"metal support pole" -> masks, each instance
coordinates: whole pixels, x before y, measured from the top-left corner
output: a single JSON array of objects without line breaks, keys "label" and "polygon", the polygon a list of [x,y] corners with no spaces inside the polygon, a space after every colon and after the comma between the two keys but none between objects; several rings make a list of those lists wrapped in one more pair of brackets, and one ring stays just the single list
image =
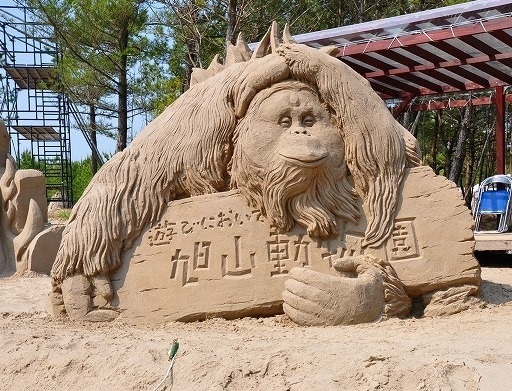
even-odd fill
[{"label": "metal support pole", "polygon": [[504,91],[503,86],[496,86],[495,89],[496,115],[496,174],[505,174],[506,168],[506,148],[505,125],[505,102]]}]

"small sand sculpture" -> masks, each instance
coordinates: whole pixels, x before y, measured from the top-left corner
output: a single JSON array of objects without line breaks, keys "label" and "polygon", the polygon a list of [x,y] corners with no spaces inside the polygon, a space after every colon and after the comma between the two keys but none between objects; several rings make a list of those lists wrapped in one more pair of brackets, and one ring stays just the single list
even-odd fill
[{"label": "small sand sculpture", "polygon": [[14,160],[9,153],[9,135],[4,124],[0,120],[0,240],[0,274],[7,275],[15,273],[21,275],[29,271],[44,273],[49,273],[53,263],[60,239],[62,227],[53,227],[48,224],[47,220],[46,179],[40,171],[30,169],[17,170]]},{"label": "small sand sculpture", "polygon": [[66,313],[74,319],[108,320],[120,315],[137,321],[196,320],[214,316],[235,317],[285,312],[295,322],[305,325],[356,324],[394,316],[403,317],[410,313],[413,298],[422,303],[426,315],[448,314],[462,310],[474,302],[480,281],[480,267],[472,255],[472,220],[452,183],[422,166],[416,139],[397,123],[367,81],[333,56],[334,48],[318,50],[294,43],[286,27],[281,41],[275,23],[252,54],[242,39],[228,49],[225,65],[215,60],[207,70],[195,69],[192,80],[196,84],[146,127],[123,153],[118,153],[100,169],[73,210],[52,271],[53,289],[51,296],[54,315]]}]

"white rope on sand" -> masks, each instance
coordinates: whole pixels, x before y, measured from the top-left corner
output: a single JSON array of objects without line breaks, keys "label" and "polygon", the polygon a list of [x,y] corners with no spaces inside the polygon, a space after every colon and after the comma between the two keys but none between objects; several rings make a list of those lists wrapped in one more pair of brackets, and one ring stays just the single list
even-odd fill
[{"label": "white rope on sand", "polygon": [[152,391],[156,391],[159,390],[162,385],[169,376],[170,376],[170,386],[169,391],[172,389],[173,381],[173,376],[172,371],[174,363],[176,358],[177,352],[179,348],[179,344],[177,340],[175,339],[169,351],[169,360],[171,361],[165,376],[164,377]]}]

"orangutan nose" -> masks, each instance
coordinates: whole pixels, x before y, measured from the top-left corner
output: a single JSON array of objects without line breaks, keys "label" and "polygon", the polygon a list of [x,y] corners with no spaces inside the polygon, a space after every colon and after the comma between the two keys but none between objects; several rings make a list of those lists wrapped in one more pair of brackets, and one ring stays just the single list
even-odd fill
[{"label": "orangutan nose", "polygon": [[301,127],[295,127],[291,129],[291,133],[293,134],[297,134],[297,135],[301,134],[309,136],[311,134],[305,128]]}]

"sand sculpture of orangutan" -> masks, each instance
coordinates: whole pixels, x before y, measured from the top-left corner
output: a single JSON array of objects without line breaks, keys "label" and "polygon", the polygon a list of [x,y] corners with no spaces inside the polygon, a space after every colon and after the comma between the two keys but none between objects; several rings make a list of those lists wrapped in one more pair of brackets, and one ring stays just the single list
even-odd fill
[{"label": "sand sculpture of orangutan", "polygon": [[[420,165],[420,156],[415,139],[397,123],[365,79],[330,54],[334,49],[317,50],[295,43],[286,28],[281,42],[274,24],[253,54],[242,40],[229,48],[225,64],[214,61],[208,70],[195,70],[193,78],[194,85],[145,128],[123,152],[117,154],[97,173],[72,211],[52,272],[54,307],[72,317],[92,320],[116,317],[115,311],[93,304],[91,295],[101,296],[107,304],[114,296],[109,277],[121,264],[121,253],[129,248],[144,228],[157,221],[170,201],[237,188],[249,205],[257,209],[282,233],[298,224],[305,227],[310,237],[325,238],[338,235],[338,221],[355,222],[360,216],[353,203],[357,197],[362,197],[368,212],[363,247],[378,247],[391,235],[399,191],[406,168]],[[294,274],[297,278],[287,285],[284,310],[301,324],[329,324],[344,323],[335,314],[317,322],[296,304],[293,288],[307,280],[299,281],[300,270]],[[337,263],[340,270],[358,272],[372,279],[381,279],[380,274],[367,272],[376,269],[363,257],[350,257]],[[365,290],[356,290],[349,297],[361,296]],[[367,319],[363,316],[359,321],[375,319],[373,314]]]}]

